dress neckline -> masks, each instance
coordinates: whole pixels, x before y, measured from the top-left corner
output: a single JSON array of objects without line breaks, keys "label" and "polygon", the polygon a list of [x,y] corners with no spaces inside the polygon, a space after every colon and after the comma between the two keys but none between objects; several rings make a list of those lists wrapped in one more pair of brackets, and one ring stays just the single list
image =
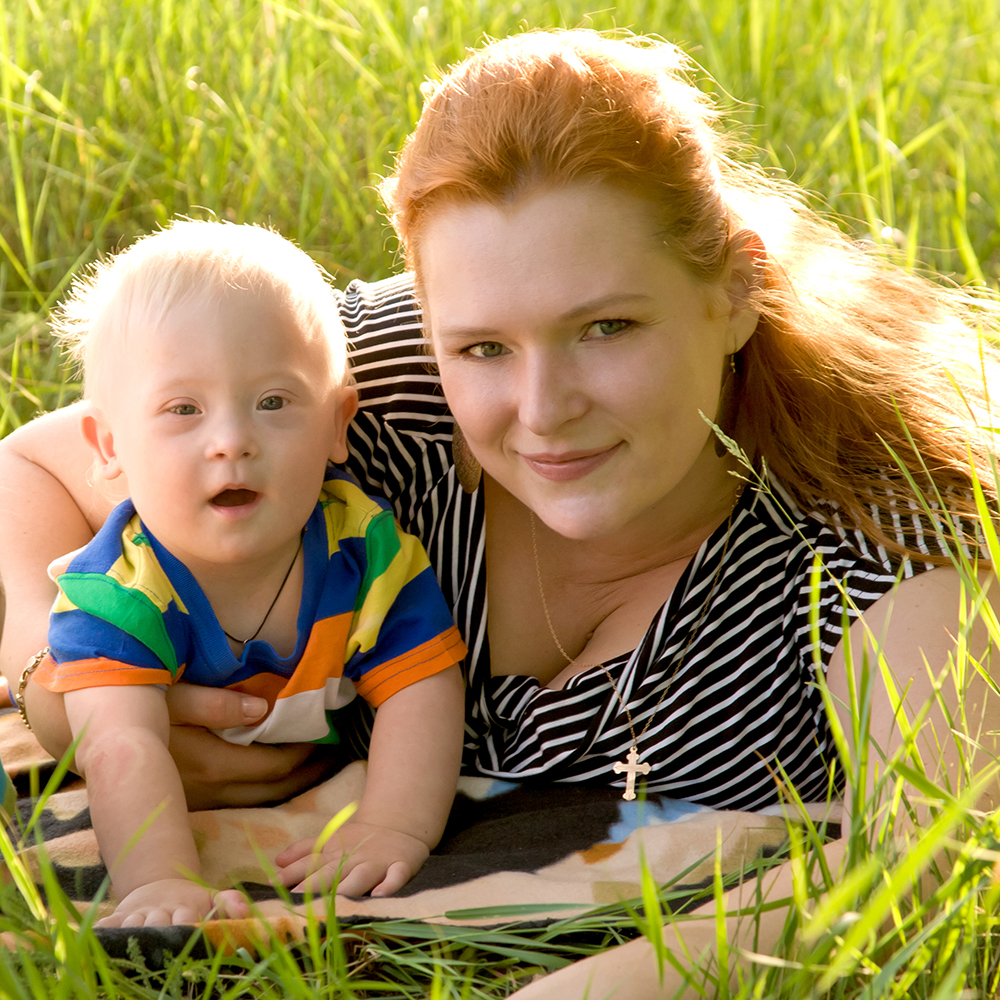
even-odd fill
[{"label": "dress neckline", "polygon": [[[681,573],[674,587],[655,613],[637,647],[603,661],[618,684],[626,670],[650,639],[651,635],[661,630],[672,631],[690,600],[699,602],[705,599],[697,585],[704,582],[710,583],[717,567],[705,557],[721,544],[728,530],[735,531],[743,513],[753,505],[759,493],[753,483],[748,483],[738,500],[730,517],[715,528],[701,544]],[[488,624],[484,624],[482,646],[478,657],[470,657],[468,678],[469,688],[484,690],[488,709],[493,715],[499,699],[508,700],[512,694],[519,694],[515,701],[520,702],[524,697],[569,696],[580,688],[590,684],[596,675],[607,685],[607,678],[599,664],[591,665],[570,676],[561,688],[550,688],[537,677],[530,674],[513,674],[493,675],[490,669],[490,645]],[[484,619],[488,620],[487,575],[485,561],[481,577]],[[484,491],[480,488],[476,500],[484,516]],[[725,558],[733,558],[730,551]]]}]

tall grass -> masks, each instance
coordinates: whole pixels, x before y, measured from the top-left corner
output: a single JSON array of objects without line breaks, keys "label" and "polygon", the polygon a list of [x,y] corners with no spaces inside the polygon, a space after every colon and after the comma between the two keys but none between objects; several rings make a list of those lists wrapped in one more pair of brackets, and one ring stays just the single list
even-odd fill
[{"label": "tall grass", "polygon": [[[72,398],[77,389],[51,350],[44,318],[78,267],[178,214],[270,223],[308,249],[340,281],[388,276],[398,265],[394,242],[381,217],[372,181],[386,171],[420,110],[422,83],[482,38],[535,27],[578,25],[656,33],[680,43],[717,82],[704,84],[729,104],[743,140],[758,147],[761,164],[805,184],[856,238],[895,244],[910,267],[931,267],[953,281],[998,284],[1000,271],[1000,6],[990,0],[633,0],[600,9],[551,0],[434,0],[286,0],[0,0],[0,435]],[[999,994],[997,821],[925,777],[912,739],[894,762],[869,760],[839,733],[852,791],[861,798],[866,768],[880,767],[880,799],[856,810],[848,838],[849,872],[829,871],[814,850],[819,836],[807,826],[792,838],[797,887],[780,957],[735,978],[740,997],[940,998]],[[283,947],[211,960],[176,959],[161,978],[107,961],[88,926],[75,923],[50,879],[46,904],[8,884],[0,896],[0,933],[13,949],[0,949],[0,994],[22,998],[198,996],[499,997],[519,982],[658,922],[638,904],[634,915],[605,913],[543,929],[472,931],[393,923],[334,935],[294,956]],[[895,854],[887,831],[909,806],[900,790],[904,778],[934,802],[932,830],[913,851]],[[853,736],[862,735],[878,658],[859,657]],[[975,667],[960,643],[942,684],[960,683]],[[979,611],[977,586],[967,566],[970,621]],[[726,993],[728,978],[710,970],[705,990]],[[935,868],[934,889],[920,890],[920,868]]]},{"label": "tall grass", "polygon": [[707,86],[730,102],[744,139],[760,147],[763,163],[809,186],[860,237],[897,242],[911,263],[923,263],[959,281],[1000,278],[1000,6],[978,0],[805,0],[635,0],[602,9],[537,0],[492,5],[480,0],[357,0],[347,6],[328,0],[44,0],[0,0],[0,358],[8,375],[0,379],[0,433],[65,400],[67,392],[47,349],[43,318],[78,266],[179,214],[271,222],[314,254],[340,280],[384,277],[397,267],[394,241],[383,223],[372,181],[386,170],[419,112],[422,83],[481,39],[533,27],[579,25],[658,33],[681,43],[718,82]]}]

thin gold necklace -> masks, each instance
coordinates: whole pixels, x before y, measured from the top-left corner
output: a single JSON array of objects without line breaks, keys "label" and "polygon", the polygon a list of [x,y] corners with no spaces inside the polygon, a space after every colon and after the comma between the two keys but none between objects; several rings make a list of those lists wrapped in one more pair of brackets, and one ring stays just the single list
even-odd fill
[{"label": "thin gold necklace", "polygon": [[[733,516],[745,487],[741,484],[728,515],[724,543],[712,581],[697,621],[689,632],[687,641],[643,729],[636,735],[633,717],[622,696],[614,677],[603,662],[580,665],[580,672],[594,666],[600,667],[607,677],[619,705],[627,720],[632,742],[625,762],[617,761],[612,765],[613,773],[626,775],[626,785],[623,797],[626,801],[635,799],[635,782],[637,774],[649,775],[652,766],[647,762],[639,763],[639,743],[648,731],[675,678],[704,622],[719,581],[730,542]],[[570,656],[562,644],[555,630],[545,596],[538,550],[535,515],[529,508],[529,515],[533,555],[542,607],[550,634],[558,650],[570,666],[576,663],[576,658]]]}]

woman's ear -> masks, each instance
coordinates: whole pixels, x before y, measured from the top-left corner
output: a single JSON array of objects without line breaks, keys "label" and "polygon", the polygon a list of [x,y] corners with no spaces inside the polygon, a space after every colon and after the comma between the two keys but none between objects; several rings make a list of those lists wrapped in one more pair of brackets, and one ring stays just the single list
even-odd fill
[{"label": "woman's ear", "polygon": [[767,253],[763,241],[754,230],[744,229],[737,232],[730,240],[730,258],[727,289],[730,307],[729,322],[729,342],[727,353],[734,354],[744,346],[756,329],[759,319],[759,311],[755,305],[756,293],[763,289],[766,269]]},{"label": "woman's ear", "polygon": [[358,395],[355,386],[343,386],[337,392],[338,396],[336,404],[335,423],[333,430],[331,449],[329,457],[332,462],[340,464],[347,461],[348,457],[347,438],[347,431],[350,424],[358,410]]},{"label": "woman's ear", "polygon": [[115,449],[114,436],[103,414],[98,410],[92,409],[81,417],[81,430],[84,438],[90,446],[95,455],[97,470],[101,477],[110,481],[121,475],[123,471]]}]

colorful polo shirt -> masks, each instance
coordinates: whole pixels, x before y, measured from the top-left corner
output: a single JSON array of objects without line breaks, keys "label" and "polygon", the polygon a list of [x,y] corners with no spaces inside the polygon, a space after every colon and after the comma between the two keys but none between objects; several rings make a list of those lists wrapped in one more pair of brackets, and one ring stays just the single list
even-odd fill
[{"label": "colorful polo shirt", "polygon": [[386,503],[366,495],[351,476],[331,466],[318,502],[303,532],[304,575],[295,652],[283,659],[265,640],[248,641],[240,656],[235,656],[208,600],[189,570],[145,528],[129,499],[118,506],[91,543],[49,567],[60,591],[50,616],[50,654],[35,673],[45,688],[58,692],[112,685],[191,683],[232,689],[266,698],[271,711],[261,724],[219,732],[231,742],[338,742],[330,715],[359,694],[375,708],[401,689],[461,661],[466,651],[420,541],[400,529]]}]

